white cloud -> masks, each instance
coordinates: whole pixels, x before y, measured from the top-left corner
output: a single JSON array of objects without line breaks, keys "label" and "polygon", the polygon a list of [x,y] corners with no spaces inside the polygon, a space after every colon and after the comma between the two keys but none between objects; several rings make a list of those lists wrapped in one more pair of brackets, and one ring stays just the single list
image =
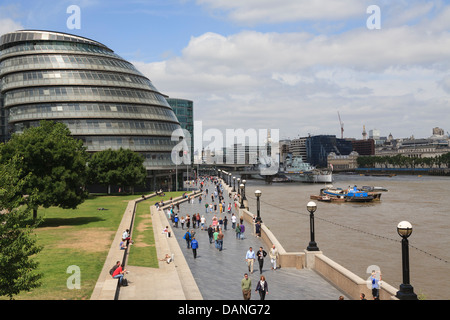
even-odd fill
[{"label": "white cloud", "polygon": [[[314,34],[306,32],[262,32],[246,30],[230,35],[208,32],[196,37],[192,37],[180,56],[153,63],[134,63],[138,68],[153,81],[162,92],[169,95],[193,100],[195,107],[194,113],[196,120],[204,120],[203,127],[223,128],[233,126],[240,128],[279,128],[281,136],[293,136],[309,134],[340,134],[337,111],[345,118],[345,134],[351,137],[359,137],[364,124],[367,130],[378,128],[384,136],[392,132],[397,137],[430,135],[430,125],[443,127],[450,122],[449,110],[450,28],[450,6],[442,6],[439,1],[422,4],[416,2],[406,11],[400,11],[406,3],[393,8],[382,6],[382,11],[392,20],[396,11],[404,24],[382,24],[381,30],[368,30],[364,25],[336,34]],[[275,2],[266,0],[251,9],[253,1],[217,1],[201,0],[201,4],[227,11],[233,19],[240,19],[238,14],[249,10],[249,17],[262,19],[271,9],[276,16]],[[286,10],[305,3],[300,1],[283,1],[276,3]],[[321,19],[327,19],[326,12],[329,8],[324,8]],[[291,19],[303,19],[299,16]]]},{"label": "white cloud", "polygon": [[24,29],[23,28],[23,26],[19,23],[9,18],[0,18],[0,35],[1,35],[18,30]]},{"label": "white cloud", "polygon": [[330,20],[328,21],[343,20],[365,14],[365,10],[370,2],[366,0],[335,0],[331,1],[325,0],[260,0],[197,0],[197,3],[206,7],[212,10],[218,10],[225,11],[230,19],[237,22],[245,24],[266,23],[275,23],[296,21],[303,20],[311,21],[316,20]]}]

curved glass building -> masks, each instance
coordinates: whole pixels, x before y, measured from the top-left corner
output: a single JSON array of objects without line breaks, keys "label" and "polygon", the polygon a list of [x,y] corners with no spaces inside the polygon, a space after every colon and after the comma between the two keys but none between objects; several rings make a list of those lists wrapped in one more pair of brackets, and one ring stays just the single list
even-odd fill
[{"label": "curved glass building", "polygon": [[1,113],[0,129],[5,139],[13,132],[20,132],[28,127],[38,125],[40,120],[55,120],[66,124],[75,138],[81,139],[90,153],[110,148],[117,149],[121,147],[141,153],[144,157],[147,170],[168,170],[175,167],[171,159],[171,151],[177,142],[170,140],[173,130],[181,128],[178,120],[165,96],[158,91],[149,79],[144,76],[130,63],[124,60],[103,44],[80,36],[57,32],[30,30],[23,30],[2,35],[0,39],[0,95]]}]

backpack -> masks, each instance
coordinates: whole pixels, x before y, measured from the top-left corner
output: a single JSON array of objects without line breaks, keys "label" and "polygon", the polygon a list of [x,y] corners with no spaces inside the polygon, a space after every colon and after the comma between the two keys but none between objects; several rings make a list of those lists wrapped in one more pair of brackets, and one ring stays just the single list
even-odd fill
[{"label": "backpack", "polygon": [[117,268],[117,265],[114,265],[110,270],[109,272],[111,276],[112,276],[114,272]]}]

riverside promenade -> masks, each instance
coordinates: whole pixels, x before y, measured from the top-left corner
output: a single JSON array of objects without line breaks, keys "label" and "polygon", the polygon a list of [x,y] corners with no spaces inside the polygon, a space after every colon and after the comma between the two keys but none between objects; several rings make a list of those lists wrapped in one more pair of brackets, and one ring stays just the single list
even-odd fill
[{"label": "riverside promenade", "polygon": [[[251,246],[256,253],[261,245],[268,254],[269,249],[260,239],[254,235],[252,222],[244,222],[246,229],[243,240],[237,239],[235,231],[231,229],[231,214],[222,213],[222,217],[227,216],[228,220],[228,228],[224,231],[223,251],[216,249],[214,243],[210,243],[207,231],[192,227],[192,222],[190,229],[195,231],[195,237],[199,243],[196,260],[194,259],[192,249],[188,249],[183,236],[186,231],[186,225],[183,230],[179,222],[177,229],[167,218],[166,210],[157,210],[155,206],[151,206],[151,212],[158,258],[162,258],[167,253],[174,256],[174,261],[168,264],[159,260],[159,268],[146,268],[127,265],[129,286],[119,288],[118,300],[243,300],[240,284],[245,272],[249,274],[253,288],[251,300],[259,300],[259,295],[254,290],[260,277],[259,266],[255,260],[253,274],[249,273],[245,259],[246,253]],[[269,286],[266,300],[338,300],[340,295],[349,300],[351,299],[314,270],[307,268],[287,268],[283,267],[275,271],[271,270],[269,254],[264,260],[263,274]],[[206,217],[206,226],[210,225],[215,214],[219,217],[219,212],[205,212],[205,202],[211,203],[211,194],[214,190],[214,184],[209,182],[203,187],[209,191],[208,195],[202,195],[202,202],[196,196],[191,204],[185,201],[180,204],[179,217],[197,213]],[[233,213],[239,218],[239,209],[235,210],[234,201],[228,197],[228,189],[224,189],[225,204],[232,203]],[[164,226],[169,226],[171,237],[167,238],[162,232]]]}]

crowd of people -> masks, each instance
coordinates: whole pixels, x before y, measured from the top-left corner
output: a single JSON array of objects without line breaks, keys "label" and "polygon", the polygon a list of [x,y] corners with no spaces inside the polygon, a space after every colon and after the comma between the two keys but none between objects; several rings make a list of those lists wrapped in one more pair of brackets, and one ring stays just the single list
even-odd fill
[{"label": "crowd of people", "polygon": [[[211,250],[208,248],[199,248],[198,237],[207,237],[210,244],[214,244],[214,248],[219,252],[223,250],[225,234],[229,234],[230,231],[234,233],[236,240],[245,240],[246,228],[243,217],[239,215],[238,206],[236,205],[239,201],[238,195],[226,191],[218,177],[208,176],[197,179],[197,186],[201,192],[194,197],[183,194],[183,198],[187,198],[186,203],[191,204],[197,203],[204,207],[204,212],[198,212],[192,213],[193,210],[189,207],[184,207],[181,211],[179,203],[171,203],[165,211],[166,216],[172,224],[172,228],[181,228],[183,231],[182,239],[185,243],[185,248],[192,251],[193,257],[196,260],[198,256],[198,250]],[[245,257],[246,262],[250,273],[253,273],[253,266],[256,261],[261,275],[263,271],[264,261],[268,254],[270,258],[270,265],[272,270],[277,270],[277,265],[278,251],[274,246],[267,252],[261,247],[255,252],[249,247],[250,257]],[[268,292],[268,283],[263,275],[255,287],[256,291],[262,300]],[[259,222],[255,222],[256,230],[255,236],[261,236],[261,226]],[[251,291],[244,294],[244,288],[242,288],[244,300],[251,297]],[[228,201],[225,200],[228,195]],[[224,232],[229,229],[228,233]],[[226,241],[233,241],[229,239]]]}]

